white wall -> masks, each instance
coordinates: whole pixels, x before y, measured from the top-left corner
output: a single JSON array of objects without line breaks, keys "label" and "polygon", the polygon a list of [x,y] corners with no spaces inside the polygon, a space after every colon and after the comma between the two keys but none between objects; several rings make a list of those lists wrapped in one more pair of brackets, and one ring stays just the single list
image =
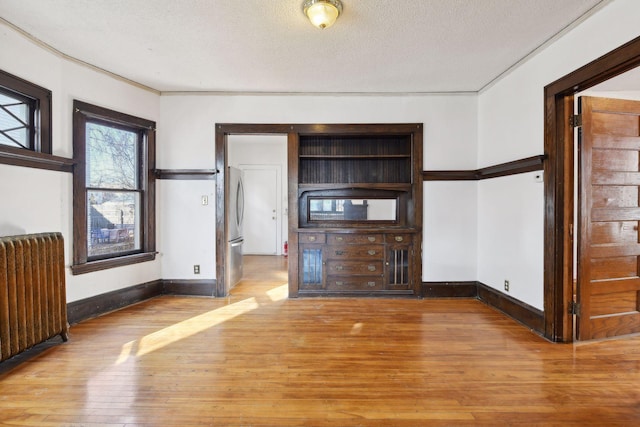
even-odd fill
[{"label": "white wall", "polygon": [[[215,257],[211,259],[211,245],[215,245],[215,193],[215,180],[161,180],[156,182],[158,195],[157,218],[157,225],[161,232],[161,239],[157,242],[161,261],[161,278],[166,279],[208,279],[215,278]],[[200,265],[200,275],[194,274],[194,265]],[[208,205],[202,205],[202,196],[208,196]]]},{"label": "white wall", "polygon": [[[478,251],[478,276],[481,282],[500,290],[504,290],[504,281],[509,280],[510,295],[539,309],[543,309],[543,247],[540,241],[543,230],[543,218],[542,214],[544,207],[543,184],[534,180],[539,171],[480,181],[478,193],[478,215],[481,226],[478,231],[478,241],[481,247]],[[483,249],[487,243],[491,243],[490,250]]]},{"label": "white wall", "polygon": [[[56,155],[72,157],[71,102],[78,99],[158,122],[157,167],[167,169],[213,168],[215,164],[214,123],[347,123],[424,122],[424,170],[474,169],[543,153],[543,86],[639,35],[640,2],[633,0],[615,0],[480,94],[405,96],[337,96],[174,94],[157,95],[54,55],[0,22],[0,68],[53,91],[53,150]],[[543,186],[531,182],[531,173],[478,182],[425,182],[424,191],[423,281],[478,280],[501,291],[504,279],[509,279],[513,297],[542,309]],[[69,302],[159,278],[215,278],[215,217],[213,181],[159,181],[158,186],[158,238],[159,260],[77,276],[67,273]],[[0,233],[61,231],[66,238],[65,255],[69,264],[72,216],[71,175],[11,166],[0,165]],[[201,264],[202,275],[193,277],[193,264]],[[210,204],[203,208],[200,196],[209,194]],[[41,217],[32,206],[43,207]]]},{"label": "white wall", "polygon": [[[159,96],[61,58],[37,45],[0,21],[0,69],[44,87],[52,91],[53,120],[52,124],[53,154],[65,157],[72,157],[72,101],[77,99],[155,121],[159,115]],[[71,261],[72,199],[72,174],[39,170],[14,166],[0,165],[0,198],[2,205],[0,212],[0,234],[47,232],[62,232],[65,239],[65,261],[68,267]],[[93,273],[73,276],[67,267],[67,298],[68,302],[160,278],[160,261],[155,261]]]},{"label": "white wall", "polygon": [[[478,110],[478,165],[482,167],[536,155],[543,154],[544,110],[543,90],[546,85],[640,35],[638,23],[640,4],[637,0],[615,0],[480,94]],[[529,174],[480,181],[478,195],[478,280],[498,290],[503,290],[503,280],[511,278],[509,294],[542,310],[543,234],[543,205],[539,202],[543,196],[543,186],[531,184]],[[506,220],[505,211],[509,212],[509,218],[519,218],[520,224]],[[505,219],[499,222],[495,217]]]},{"label": "white wall", "polygon": [[[215,164],[214,123],[351,123],[424,122],[424,169],[476,169],[477,95],[387,96],[309,96],[182,94],[161,96],[161,109],[158,156],[158,167],[168,169],[213,168]],[[423,280],[435,281],[477,280],[476,236],[476,183],[425,183],[425,221],[423,253]],[[212,222],[190,222],[185,232],[198,242],[193,248],[175,244],[176,240],[163,240],[163,273],[179,274],[177,266],[169,267],[169,260],[180,258],[183,264],[194,264],[189,260],[204,255],[211,263],[215,263],[215,241],[203,242],[198,234],[211,235]],[[172,188],[162,183],[162,197],[171,200],[180,196],[195,200],[199,198],[198,190],[186,187]],[[180,206],[162,206],[166,215],[177,215]],[[215,273],[212,269],[211,274],[201,278],[213,278]],[[206,245],[206,254],[200,252]],[[180,267],[184,273],[187,267]],[[179,278],[193,278],[188,275]]]}]

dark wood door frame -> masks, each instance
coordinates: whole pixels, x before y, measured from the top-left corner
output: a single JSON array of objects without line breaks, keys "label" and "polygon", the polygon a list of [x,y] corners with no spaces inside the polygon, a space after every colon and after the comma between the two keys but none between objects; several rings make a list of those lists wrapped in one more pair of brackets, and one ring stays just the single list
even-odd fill
[{"label": "dark wood door frame", "polygon": [[573,99],[575,94],[632,69],[640,65],[640,36],[601,57],[546,86],[544,90],[545,103],[544,151],[547,158],[544,167],[545,178],[544,261],[544,291],[545,337],[555,342],[570,342],[573,338],[573,327],[570,306],[573,291],[572,287],[573,273],[572,237],[574,200],[573,199],[573,132],[568,119],[573,113]]},{"label": "dark wood door frame", "polygon": [[226,277],[225,258],[227,237],[226,216],[228,201],[226,170],[228,158],[228,135],[252,135],[260,134],[271,135],[275,134],[288,135],[292,128],[292,125],[274,124],[215,124],[215,148],[216,168],[217,172],[216,179],[216,242],[215,246],[216,250],[216,280],[215,297],[223,297],[227,295],[229,290],[228,281]]}]

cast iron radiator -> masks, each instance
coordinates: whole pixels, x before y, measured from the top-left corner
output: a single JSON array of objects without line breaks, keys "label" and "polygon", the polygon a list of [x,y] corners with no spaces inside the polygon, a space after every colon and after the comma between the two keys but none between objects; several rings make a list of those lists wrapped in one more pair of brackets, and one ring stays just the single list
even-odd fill
[{"label": "cast iron radiator", "polygon": [[0,237],[0,362],[59,334],[65,342],[68,338],[68,329],[66,303],[63,239],[61,233],[42,233],[27,235]]}]

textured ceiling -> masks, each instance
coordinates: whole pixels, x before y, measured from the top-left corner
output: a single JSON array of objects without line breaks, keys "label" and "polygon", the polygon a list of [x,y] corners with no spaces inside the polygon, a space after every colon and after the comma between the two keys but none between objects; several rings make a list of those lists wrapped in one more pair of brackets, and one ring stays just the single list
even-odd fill
[{"label": "textured ceiling", "polygon": [[401,93],[478,91],[523,58],[594,8],[610,1],[587,0],[343,0],[344,12],[333,27],[325,30],[315,29],[301,12],[301,0],[0,0],[0,18],[66,55],[160,91],[285,92],[311,93],[332,92]]}]

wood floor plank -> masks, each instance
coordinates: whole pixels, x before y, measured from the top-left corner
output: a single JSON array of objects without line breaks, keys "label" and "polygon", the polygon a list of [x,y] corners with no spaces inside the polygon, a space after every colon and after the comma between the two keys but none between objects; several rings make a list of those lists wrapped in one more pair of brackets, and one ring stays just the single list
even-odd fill
[{"label": "wood floor plank", "polygon": [[281,257],[247,257],[244,280],[232,290],[230,298],[161,297],[73,326],[68,343],[45,347],[0,365],[0,425],[31,426],[199,426],[203,425],[264,426],[369,426],[622,425],[640,424],[640,336],[571,345],[551,344],[510,319],[475,300],[442,300],[323,298],[286,299],[286,260]]}]

